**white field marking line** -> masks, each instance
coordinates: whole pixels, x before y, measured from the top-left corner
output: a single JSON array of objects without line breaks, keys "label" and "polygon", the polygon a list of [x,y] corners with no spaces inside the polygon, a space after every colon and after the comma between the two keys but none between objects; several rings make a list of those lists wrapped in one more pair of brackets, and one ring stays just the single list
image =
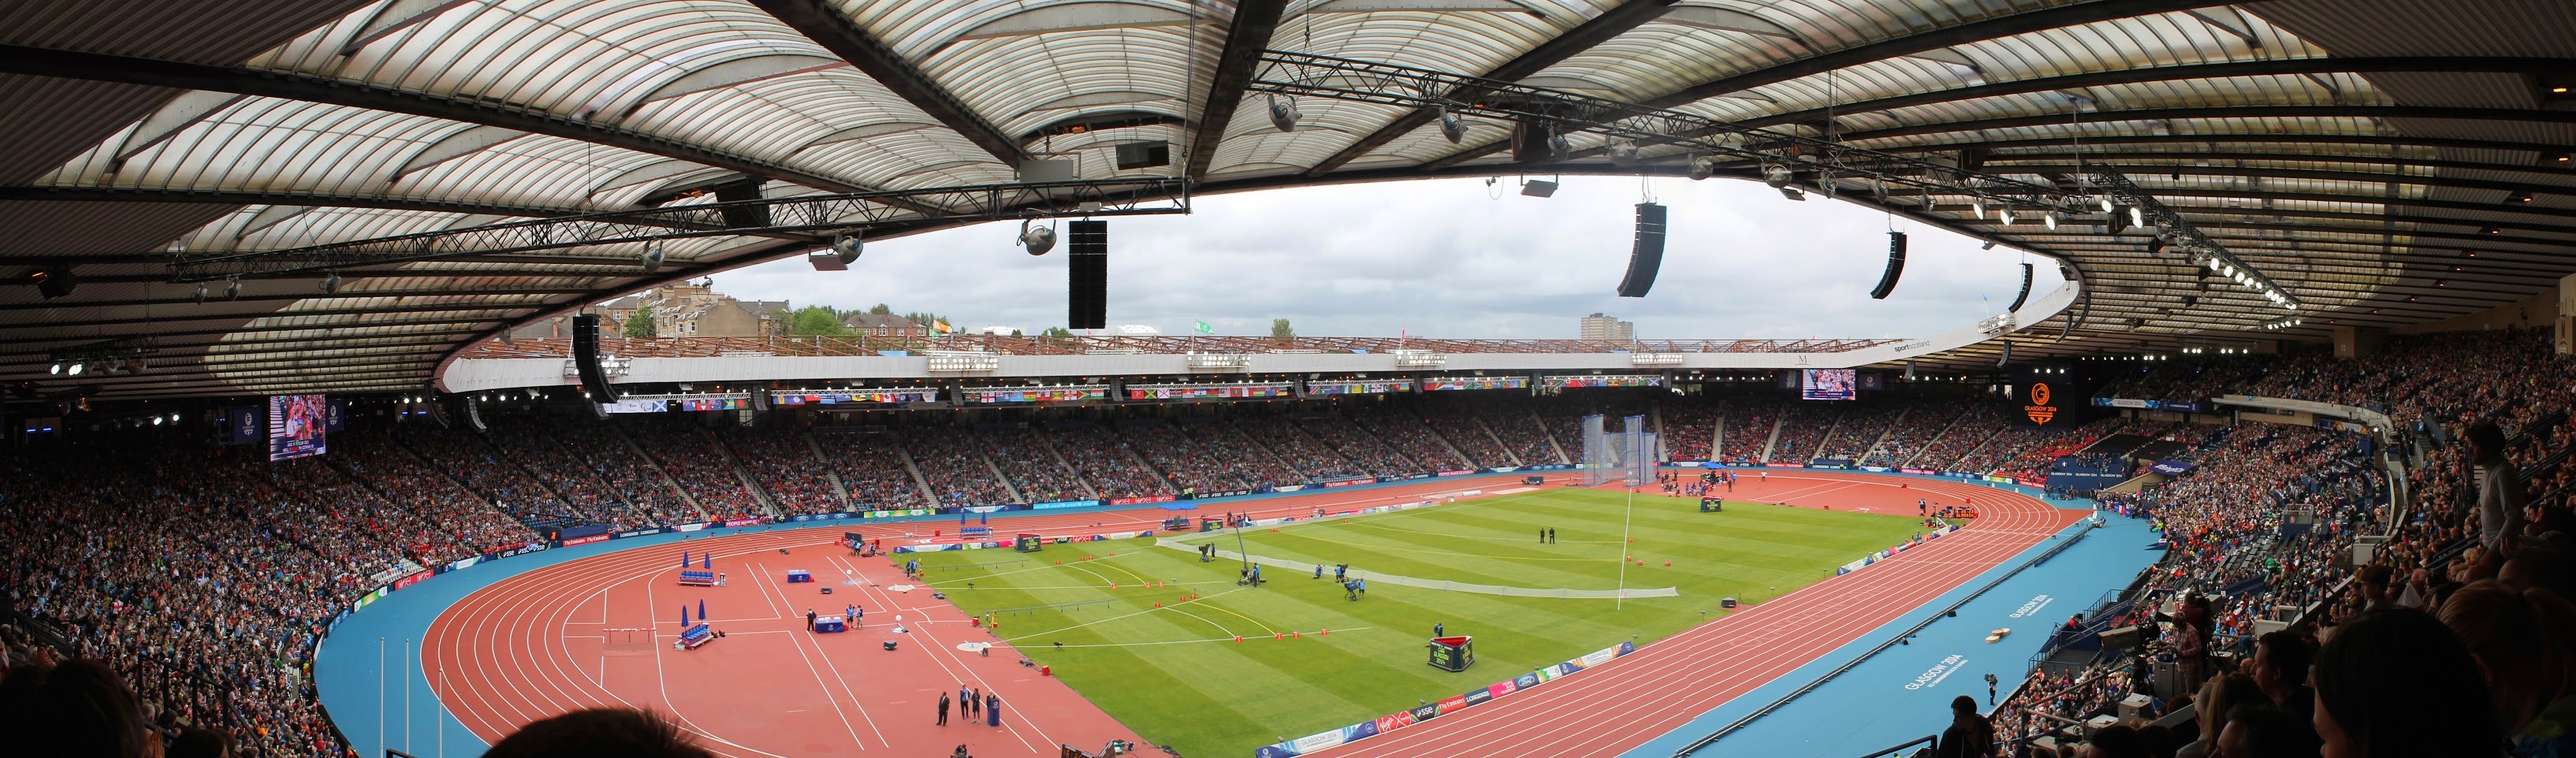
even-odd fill
[{"label": "white field marking line", "polygon": [[1272,628],[1265,622],[1250,616],[1219,605],[1209,604],[1209,608],[1231,614],[1244,619],[1262,627],[1264,631],[1280,634],[1280,630]]},{"label": "white field marking line", "polygon": [[[584,567],[574,568],[572,564],[565,564],[564,568],[548,567],[530,575],[521,575],[528,577],[528,581],[516,583],[505,592],[511,593],[514,597],[520,595],[544,595],[544,587],[576,582],[544,582],[540,580],[563,575],[575,576],[590,581],[600,581],[603,574],[613,577],[620,571],[626,570],[631,567],[652,567],[620,579],[616,579],[609,582],[610,587],[630,581],[645,581],[648,591],[648,604],[658,604],[657,600],[650,599],[655,596],[648,578],[662,574],[670,570],[667,564],[657,557],[650,561],[629,561],[598,567]],[[519,692],[519,684],[527,680],[524,669],[525,661],[517,657],[512,657],[512,666],[521,669],[521,675],[499,678],[505,681],[494,682],[493,692],[501,692],[501,685],[505,685],[513,692],[518,692],[523,697],[530,693]],[[559,639],[554,646],[556,655],[549,658],[547,662],[561,672],[561,664],[567,660],[568,651],[563,649]],[[702,729],[698,731],[712,740],[766,755],[775,755],[740,745],[711,734],[705,734]],[[620,695],[601,686],[601,694],[630,706],[634,704],[627,701]],[[517,702],[501,703],[496,699],[493,703],[508,711],[521,711]],[[494,621],[498,622],[498,612],[502,609],[516,607],[508,602],[493,606]],[[556,701],[530,699],[525,705],[552,706]],[[557,692],[568,695],[560,686],[563,680],[548,681],[548,685],[554,685]],[[466,657],[459,653],[460,660],[471,662],[480,658]],[[476,671],[469,669],[466,675],[471,679]],[[675,712],[674,716],[680,716],[683,721],[687,721],[686,716]],[[490,725],[488,720],[478,718],[477,721]],[[557,708],[546,708],[548,712],[563,709]],[[658,645],[657,639],[657,667],[659,666]],[[668,622],[656,621],[655,626]],[[667,704],[667,691],[665,691],[665,699]],[[580,698],[576,698],[574,702],[579,703]],[[594,701],[604,703],[603,699]],[[690,726],[695,729],[693,722]]]},{"label": "white field marking line", "polygon": [[[1056,633],[1086,627],[1092,625],[1175,608],[1179,605],[1194,601],[1184,601],[1180,603],[1162,608],[1151,608],[1076,625],[997,640],[1001,642],[1012,643],[1041,634]],[[1241,591],[1246,588],[1239,588],[1201,597],[1197,600],[1205,600]]]},{"label": "white field marking line", "polygon": [[[1728,651],[1718,650],[1703,651],[1699,645],[1685,643],[1696,643],[1724,631],[1724,637],[1740,639],[1747,635],[1738,634],[1731,623],[1726,630],[1718,630],[1716,621],[1684,632],[1664,641],[1676,643],[1691,652],[1711,652],[1710,660],[1714,661],[1721,654]],[[1778,616],[1782,613],[1792,613],[1797,611],[1797,606],[1805,602],[1803,598],[1817,597],[1802,590],[1782,597],[1773,602],[1755,606],[1754,610],[1736,615],[1746,619],[1770,619]],[[1595,689],[1604,690],[1604,694],[1612,694],[1607,691],[1622,686],[1623,682],[1634,677],[1615,676],[1604,680],[1602,687],[1595,688],[1588,685],[1549,690],[1556,693],[1579,692]],[[1423,737],[1421,733],[1400,738],[1387,740],[1366,748],[1371,751],[1398,752],[1403,749],[1399,746],[1389,751],[1389,747],[1418,741],[1413,737]],[[1830,597],[1818,608],[1827,610],[1855,607],[1848,598]],[[1667,669],[1673,668],[1670,664],[1676,662],[1663,660],[1645,661],[1638,662],[1654,664],[1643,670],[1660,676]],[[1902,580],[1916,572],[1898,571],[1896,576],[1888,575],[1892,572],[1881,572],[1880,576],[1895,586],[1903,586]],[[1849,583],[1829,580],[1810,587],[1835,586],[1845,586]],[[1696,712],[1680,714],[1674,717],[1685,718],[1696,717]],[[1652,734],[1658,732],[1630,730],[1638,734]],[[1695,663],[1697,659],[1677,661],[1684,664]],[[1459,753],[1464,748],[1447,749],[1447,752]],[[1492,731],[1490,727],[1480,725],[1476,728],[1486,731]],[[1556,700],[1568,698],[1551,696],[1543,699]],[[1793,622],[1801,620],[1803,616],[1784,620]],[[1521,709],[1515,706],[1501,711],[1516,711]],[[1876,586],[1880,580],[1872,578],[1871,583]],[[1785,605],[1775,601],[1787,600],[1791,601]],[[1428,738],[1438,738],[1444,736],[1435,734]],[[1491,719],[1480,717],[1477,721],[1485,721]],[[1960,549],[1970,549],[1977,546],[1971,545]],[[1624,686],[1633,687],[1635,683],[1628,683]],[[1554,718],[1553,714],[1544,716],[1548,718]],[[1667,717],[1664,721],[1670,721],[1672,717]],[[1801,629],[1802,634],[1810,631]],[[1591,681],[1590,677],[1581,681]]]},{"label": "white field marking line", "polygon": [[1236,635],[1232,630],[1218,623],[1198,615],[1174,608],[1174,612],[1200,621],[1218,629],[1222,633],[1230,636],[1229,638]]},{"label": "white field marking line", "polygon": [[1853,482],[1830,485],[1822,485],[1804,488],[1787,492],[1774,494],[1770,496],[1774,502],[1787,502],[1793,496],[1802,497],[1817,496],[1857,486],[1862,483]]},{"label": "white field marking line", "polygon": [[[1459,535],[1455,534],[1446,534],[1430,530],[1417,529],[1371,524],[1354,523],[1341,526],[1423,534],[1458,539],[1466,539],[1527,544],[1532,543],[1519,543],[1517,537]],[[1577,540],[1574,544],[1621,544],[1613,541],[1602,540]]]},{"label": "white field marking line", "polygon": [[[941,666],[943,672],[953,676],[963,670],[966,679],[989,686],[994,684],[977,674],[963,660],[956,660],[956,651],[939,640],[925,617],[923,624],[916,631],[922,639],[927,640],[929,651],[923,653],[935,664]],[[1018,730],[1021,724],[1026,722],[1031,730],[1036,731],[1042,741],[1053,741],[1035,721],[1035,711],[1027,711],[1003,727],[1031,751],[1038,749]],[[853,567],[843,564],[844,571],[853,571]],[[942,655],[950,656],[951,661],[940,660]],[[829,559],[836,562],[843,560],[836,556]],[[953,668],[948,665],[952,661],[958,664]],[[916,609],[926,614],[928,610]]]},{"label": "white field marking line", "polygon": [[[730,741],[697,724],[682,711],[668,695],[666,670],[663,663],[664,651],[658,640],[653,646],[657,689],[665,708],[688,729],[717,742],[775,758],[787,758],[787,756],[771,753]],[[660,574],[660,569],[641,577],[630,577],[627,581],[641,581],[647,590],[647,608],[658,606],[656,584],[649,579]]]},{"label": "white field marking line", "polygon": [[851,708],[858,710],[862,719],[868,723],[882,745],[891,748],[891,744],[868,715],[845,679],[839,677],[837,666],[835,675],[828,683],[807,652],[805,643],[811,640],[791,635],[787,638],[812,675],[819,689],[823,691],[851,738],[853,744],[864,750],[863,738],[855,730],[855,726],[848,720],[848,709],[842,707],[841,699],[832,695],[832,684],[837,683],[846,697],[850,700]]},{"label": "white field marking line", "polygon": [[[1618,559],[1619,565],[1614,604],[1614,610],[1623,608],[1625,596],[1624,577],[1633,550],[1623,550],[1623,555]],[[1631,534],[1633,519],[1634,488],[1627,488],[1626,506],[1623,512],[1623,546],[1633,540]]]},{"label": "white field marking line", "polygon": [[[522,675],[496,677],[484,687],[460,689],[458,693],[463,699],[483,702],[491,709],[455,713],[460,718],[470,717],[490,733],[505,733],[518,724],[533,720],[534,714],[523,709],[522,705],[546,705],[537,701],[503,701],[498,697],[505,692],[528,696],[519,687],[527,682]],[[1394,492],[1364,495],[1355,498],[1309,499],[1302,497],[1294,499],[1294,505],[1247,509],[1246,513],[1258,517],[1268,514],[1308,515],[1317,506],[1333,507],[1370,503],[1398,503],[1420,500],[1422,492]],[[588,581],[600,581],[621,571],[635,571],[637,577],[657,576],[672,569],[663,555],[640,553],[624,560],[602,566],[589,566],[550,572],[540,568],[541,576],[569,575],[577,572]],[[776,548],[830,545],[830,540],[809,540],[793,531],[785,534],[738,534],[719,537],[731,546],[738,546],[726,557],[734,557]],[[464,638],[485,639],[490,635],[463,635],[441,649],[454,648],[453,661],[470,664],[483,659],[480,655],[467,655],[462,646]],[[1048,525],[1032,525],[1032,529],[1065,528],[1078,525],[1079,518],[1048,519]],[[1160,523],[1160,518],[1112,517],[1102,520],[1106,522],[1142,524]],[[535,582],[513,582],[515,592],[522,594],[544,594]],[[499,622],[498,614],[508,606],[504,604],[484,609],[491,623]],[[603,687],[601,695],[632,706],[620,695]],[[566,660],[558,640],[553,663],[559,664]],[[470,679],[489,672],[468,668],[461,671]],[[509,718],[506,713],[519,712],[522,717],[506,722],[495,722],[494,717]],[[467,621],[459,620],[445,625],[451,628],[463,628]],[[524,668],[525,662],[514,658],[509,665]],[[731,743],[713,735],[705,735],[718,742]],[[496,661],[483,660],[483,665],[497,665]]]},{"label": "white field marking line", "polygon": [[[1234,637],[1223,637],[1210,639],[1158,641],[1120,643],[1094,643],[1059,645],[1052,646],[1061,649],[1084,648],[1106,648],[1225,642],[1235,642]],[[1366,626],[1332,630],[1336,633],[1342,633],[1373,629]],[[1258,641],[1257,637],[1243,637],[1243,642],[1253,642]]]},{"label": "white field marking line", "polygon": [[[939,591],[948,592],[986,590],[1015,590],[1019,591],[1040,590],[1102,589],[1102,585],[1071,585],[1067,586],[994,586],[972,587],[941,587]],[[1225,584],[1234,584],[1221,580],[1209,580],[1205,581],[1163,581],[1162,586]]]},{"label": "white field marking line", "polygon": [[[1552,694],[1538,698],[1545,701],[1576,700],[1594,694],[1615,696],[1640,684],[1656,684],[1663,677],[1674,674],[1689,675],[1705,665],[1713,665],[1733,649],[1725,645],[1723,639],[1743,637],[1735,628],[1717,629],[1719,622],[1710,622],[1688,630],[1652,645],[1659,648],[1669,641],[1682,651],[1677,657],[1638,661],[1642,668],[1622,668],[1623,674],[1607,677],[1589,677],[1578,680],[1576,686],[1544,690]],[[1494,737],[1498,739],[1509,738],[1535,730],[1543,736],[1555,738],[1596,738],[1600,735],[1558,735],[1548,728],[1564,716],[1561,709],[1532,714],[1523,711],[1549,707],[1545,705],[1522,707],[1533,701],[1515,701],[1514,705],[1475,718],[1474,733],[1456,734],[1450,729],[1426,730],[1400,735],[1373,745],[1362,743],[1364,749],[1359,753],[1400,753],[1406,745],[1428,739]],[[1890,604],[1854,597],[1826,596],[1818,603],[1808,603],[1806,599],[1819,597],[1808,591],[1818,587],[1845,587],[1854,583],[1836,577],[1804,588],[1729,618],[1762,619],[1768,626],[1751,631],[1773,631],[1783,623],[1795,626],[1802,637],[1816,636],[1802,614],[1774,622],[1768,621],[1784,614],[1796,614],[1801,604],[1817,605],[1809,614],[1855,608],[1870,611]],[[1926,562],[1903,560],[1867,580],[1871,587],[1884,586],[1905,587],[1905,580],[1931,570],[1915,568]],[[1980,554],[1995,552],[1999,553],[1998,563],[2031,546],[1980,545],[1972,543],[1957,548],[1962,551],[1975,550]],[[1714,689],[1722,691],[1733,683],[1711,682],[1670,702],[1703,702],[1706,698],[1701,693]],[[1674,724],[1699,716],[1699,710],[1684,708],[1656,718],[1658,724]],[[1868,631],[1874,624],[1859,621],[1872,615],[1864,612],[1849,623],[1838,625],[1833,630],[1850,629],[1852,634]],[[1523,729],[1502,730],[1485,723],[1497,718],[1509,719],[1510,725],[1528,722],[1533,717],[1540,720]],[[1764,663],[1776,658],[1788,660],[1803,651],[1784,651],[1760,657],[1755,663]],[[1476,751],[1460,745],[1444,744],[1436,747],[1447,754],[1470,754]],[[1750,681],[1749,686],[1756,686],[1784,672],[1768,672]],[[1667,728],[1625,730],[1624,734],[1659,734]],[[1999,520],[2019,521],[2024,517],[2043,517],[2036,511]],[[1727,662],[1733,670],[1752,671],[1739,660]],[[1840,640],[1840,631],[1827,634]],[[1584,749],[1579,746],[1570,746],[1566,749]],[[1796,601],[1784,605],[1779,600]],[[1625,747],[1610,752],[1623,752]],[[1956,587],[1944,587],[1943,592]]]}]

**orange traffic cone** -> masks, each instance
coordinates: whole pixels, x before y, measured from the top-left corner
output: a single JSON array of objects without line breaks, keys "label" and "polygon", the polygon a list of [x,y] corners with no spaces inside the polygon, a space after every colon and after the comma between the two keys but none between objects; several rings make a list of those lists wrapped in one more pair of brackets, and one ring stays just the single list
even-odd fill
[{"label": "orange traffic cone", "polygon": [[1234,635],[1234,642],[1239,644],[1243,642],[1243,637],[1239,635]]},{"label": "orange traffic cone", "polygon": [[1325,636],[1329,636],[1330,632],[1329,628],[1324,628],[1319,631],[1319,635]]},{"label": "orange traffic cone", "polygon": [[1293,631],[1292,630],[1291,635],[1291,639],[1302,639],[1301,632]]}]

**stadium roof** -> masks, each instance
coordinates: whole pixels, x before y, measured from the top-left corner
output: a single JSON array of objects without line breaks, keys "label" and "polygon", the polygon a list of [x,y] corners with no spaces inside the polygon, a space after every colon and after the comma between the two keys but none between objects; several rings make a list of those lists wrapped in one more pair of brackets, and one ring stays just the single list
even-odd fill
[{"label": "stadium roof", "polygon": [[[796,230],[521,248],[264,268],[193,277],[184,261],[590,213],[727,200],[1008,183],[1028,158],[1077,158],[1077,177],[1186,176],[1200,193],[1306,184],[1519,172],[1504,121],[1472,118],[1454,145],[1431,108],[1359,99],[1295,98],[1296,130],[1276,129],[1261,85],[1283,51],[1514,82],[1905,155],[2029,183],[2074,188],[2105,162],[2308,305],[2297,328],[2254,331],[2283,311],[2173,252],[2149,254],[2145,233],[2108,234],[2099,215],[2050,228],[1980,218],[1963,194],[1901,190],[1843,196],[2066,260],[2086,289],[2076,308],[2024,336],[2026,353],[2103,350],[2211,333],[2319,337],[2332,325],[2403,326],[2497,305],[2569,272],[2576,202],[2576,7],[2561,0],[2292,0],[2239,4],[2175,0],[1626,0],[1317,0],[1237,3],[1152,0],[207,0],[27,0],[0,5],[0,268],[0,380],[60,392],[48,367],[64,351],[151,350],[152,371],[78,380],[102,398],[418,389],[463,348],[521,322],[646,286],[821,247],[828,235]],[[1690,152],[1652,149],[1633,167],[1610,162],[1600,133],[1573,128],[1572,155],[1545,172],[1682,174]],[[946,226],[941,204],[884,200],[894,234]],[[1168,142],[1169,165],[1119,169],[1118,143]],[[1717,174],[1752,178],[1757,165],[1729,162]],[[649,272],[637,257],[651,248],[666,258]]]}]

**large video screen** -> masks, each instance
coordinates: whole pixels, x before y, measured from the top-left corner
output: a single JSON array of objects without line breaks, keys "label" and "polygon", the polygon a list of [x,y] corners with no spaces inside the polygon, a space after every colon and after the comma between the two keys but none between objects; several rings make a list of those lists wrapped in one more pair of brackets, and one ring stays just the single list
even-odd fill
[{"label": "large video screen", "polygon": [[269,460],[276,461],[319,455],[326,453],[325,439],[329,409],[324,395],[315,394],[276,396],[269,397],[268,422]]},{"label": "large video screen", "polygon": [[1855,369],[1807,369],[1802,371],[1802,398],[1808,400],[1855,400],[1857,378]]}]

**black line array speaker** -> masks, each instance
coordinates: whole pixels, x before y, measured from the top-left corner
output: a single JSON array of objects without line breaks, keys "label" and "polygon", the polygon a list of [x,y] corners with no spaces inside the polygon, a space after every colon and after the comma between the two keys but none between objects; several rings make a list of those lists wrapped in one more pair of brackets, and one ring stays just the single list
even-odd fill
[{"label": "black line array speaker", "polygon": [[1107,267],[1106,262],[1106,220],[1077,220],[1068,223],[1069,294],[1068,299],[1068,329],[1105,329]]},{"label": "black line array speaker", "polygon": [[2022,277],[2019,292],[2007,308],[2007,312],[2017,311],[2025,302],[2032,288],[2034,273],[2034,266],[2030,263],[2021,263]]},{"label": "black line array speaker", "polygon": [[[771,225],[768,206],[763,205],[727,206],[720,210],[720,215],[727,225],[737,227],[763,227]],[[748,177],[741,180],[721,184],[712,188],[718,201],[724,203],[760,200],[764,197],[762,193],[762,180]]]},{"label": "black line array speaker", "polygon": [[598,342],[600,331],[599,316],[592,313],[582,313],[573,318],[573,356],[582,385],[591,396],[589,401],[595,403],[607,403],[616,401],[617,395],[601,368]]},{"label": "black line array speaker", "polygon": [[1667,207],[1654,203],[1641,203],[1636,206],[1636,227],[1631,259],[1624,277],[1617,290],[1619,297],[1643,297],[1649,292],[1657,276],[1666,238]]},{"label": "black line array speaker", "polygon": [[447,410],[445,399],[433,392],[428,397],[425,408],[433,421],[442,428],[452,428],[452,421]]},{"label": "black line array speaker", "polygon": [[2010,360],[2012,343],[2007,340],[2002,343],[2001,351],[1996,366],[1999,368],[2006,366]]},{"label": "black line array speaker", "polygon": [[472,395],[465,395],[464,399],[467,418],[472,428],[478,432],[489,432],[488,427],[479,411],[479,403],[476,397]]},{"label": "black line array speaker", "polygon": [[1889,231],[1889,258],[1881,279],[1870,293],[1872,299],[1884,299],[1890,295],[1900,279],[1907,255],[1908,239],[1904,232]]}]

